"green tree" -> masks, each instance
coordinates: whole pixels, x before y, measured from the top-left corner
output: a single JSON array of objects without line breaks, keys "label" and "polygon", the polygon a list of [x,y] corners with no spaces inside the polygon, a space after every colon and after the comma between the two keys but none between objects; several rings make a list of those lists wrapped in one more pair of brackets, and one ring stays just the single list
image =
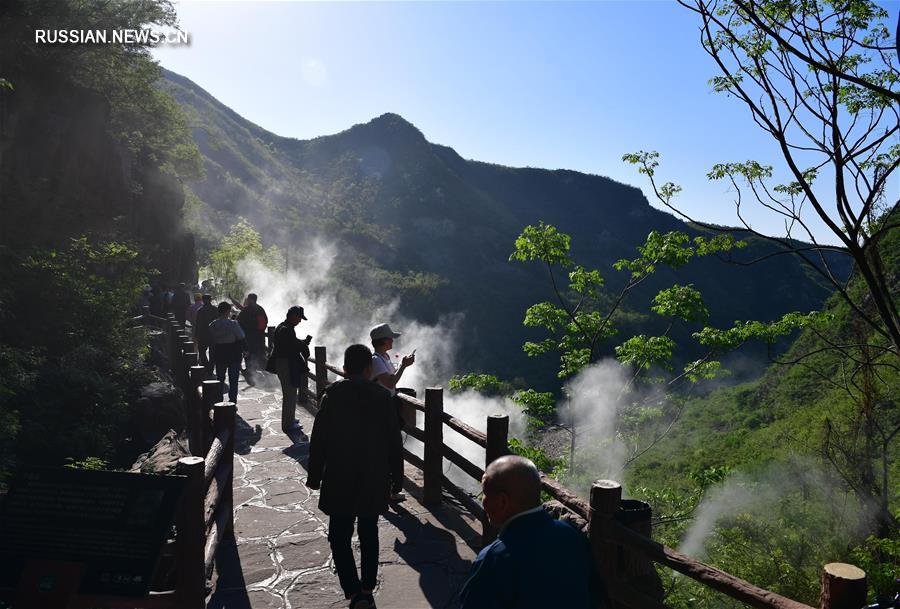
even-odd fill
[{"label": "green tree", "polygon": [[48,45],[34,44],[33,36],[36,29],[61,29],[104,30],[110,39],[114,30],[166,29],[179,27],[174,7],[170,0],[142,0],[138,2],[123,0],[55,0],[47,1],[6,3],[0,9],[0,49],[4,58],[4,78],[0,86],[11,90],[5,94],[17,94],[8,83],[35,78],[36,74],[50,75],[96,93],[109,103],[111,132],[130,152],[138,165],[163,169],[184,179],[200,179],[203,174],[202,159],[191,135],[187,118],[170,95],[159,89],[160,68],[150,55],[151,43],[79,45]]},{"label": "green tree", "polygon": [[153,377],[144,362],[148,342],[143,332],[125,327],[132,308],[150,275],[136,249],[119,242],[97,242],[84,237],[72,240],[67,248],[47,251],[38,250],[24,254],[0,249],[0,336],[0,359],[4,372],[0,380],[0,482],[20,462],[45,465],[61,465],[67,457],[80,461],[92,457],[109,460],[126,435],[130,421],[130,405],[136,399],[138,388]]},{"label": "green tree", "polygon": [[276,273],[284,268],[284,253],[276,246],[264,247],[259,233],[245,218],[239,218],[223,239],[219,247],[210,252],[208,265],[202,272],[209,275],[213,280],[219,295],[232,297],[236,295],[241,298],[248,290],[246,282],[239,276],[239,265],[243,262],[256,261]]},{"label": "green tree", "polygon": [[[616,317],[623,313],[626,298],[662,265],[677,269],[688,263],[693,257],[728,251],[744,245],[728,235],[718,235],[711,239],[700,236],[693,239],[680,232],[660,233],[652,230],[644,244],[637,248],[638,257],[616,261],[614,268],[627,274],[623,287],[612,293],[603,289],[605,281],[599,271],[576,264],[570,257],[570,236],[541,221],[537,226],[526,226],[516,241],[510,261],[538,262],[546,268],[554,297],[553,301],[540,302],[528,308],[523,322],[525,326],[543,329],[549,335],[539,342],[527,341],[523,347],[528,356],[540,356],[554,351],[559,357],[559,378],[569,378],[600,358],[604,346],[616,332]],[[663,333],[655,336],[639,335],[630,338],[615,348],[616,359],[630,370],[630,377],[621,389],[619,397],[625,404],[616,432],[617,437],[627,439],[629,446],[628,462],[637,458],[660,440],[680,415],[681,407],[676,407],[669,415],[668,428],[658,433],[643,447],[638,446],[639,438],[650,418],[662,418],[659,406],[646,403],[639,392],[630,391],[640,382],[660,383],[671,393],[684,384],[712,378],[720,373],[720,363],[715,358],[724,345],[709,344],[703,356],[677,371],[672,370],[673,352],[676,346],[670,335],[675,323],[705,324],[709,315],[700,293],[691,286],[675,285],[658,292],[650,309],[668,321]],[[574,469],[578,430],[574,410],[569,408],[572,415],[562,426],[570,434],[569,466]],[[546,398],[539,394],[519,392],[525,403],[547,416]],[[561,286],[560,273],[568,279],[568,286]]]},{"label": "green tree", "polygon": [[[900,160],[900,145],[896,141],[900,126],[900,74],[896,42],[884,22],[888,12],[871,0],[851,0],[839,3],[826,0],[678,0],[700,18],[700,42],[721,73],[710,80],[714,90],[744,103],[755,123],[772,137],[784,164],[779,170],[754,160],[716,164],[707,175],[712,180],[727,180],[736,192],[736,208],[742,231],[774,243],[779,249],[766,257],[792,254],[832,285],[852,316],[839,325],[822,316],[790,314],[773,323],[744,322],[726,331],[709,331],[702,339],[715,341],[757,337],[769,343],[802,327],[817,340],[808,341],[810,348],[778,363],[802,366],[826,384],[842,391],[854,408],[838,411],[825,422],[821,452],[862,500],[879,505],[876,528],[883,533],[897,529],[889,504],[891,444],[900,436],[900,422],[895,399],[900,358],[900,319],[896,298],[898,200],[890,192]],[[662,204],[691,221],[673,201],[680,188],[671,182],[657,185],[658,153],[641,151],[623,156],[649,178],[655,196]],[[740,210],[751,203],[783,219],[784,235],[762,235],[746,222]],[[815,359],[823,350],[834,350],[844,362],[839,370],[817,368]],[[831,263],[839,255],[853,260],[853,274],[848,280],[834,272]],[[814,220],[826,226],[835,245],[821,242],[812,229]],[[788,178],[780,183],[774,179],[783,172]],[[759,260],[734,262],[751,265]],[[724,229],[696,222],[713,230]]]}]

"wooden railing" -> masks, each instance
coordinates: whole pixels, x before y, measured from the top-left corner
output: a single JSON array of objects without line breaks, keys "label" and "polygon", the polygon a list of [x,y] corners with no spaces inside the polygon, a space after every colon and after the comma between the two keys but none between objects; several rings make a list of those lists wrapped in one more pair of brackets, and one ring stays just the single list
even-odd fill
[{"label": "wooden railing", "polygon": [[168,364],[175,384],[184,394],[186,424],[190,451],[193,456],[181,458],[178,463],[178,474],[187,478],[176,522],[176,603],[172,606],[181,609],[199,609],[205,606],[208,583],[213,571],[216,553],[223,538],[233,532],[233,463],[235,436],[236,404],[223,400],[223,385],[217,380],[208,378],[208,369],[199,365],[197,351],[185,328],[171,315],[164,319],[144,312],[144,324],[163,330],[166,334]]},{"label": "wooden railing", "polygon": [[[761,609],[814,609],[809,606],[761,588],[710,565],[705,564],[651,539],[651,507],[643,502],[622,499],[622,486],[616,481],[598,480],[592,486],[588,502],[552,478],[542,474],[542,489],[555,500],[544,505],[555,515],[572,523],[586,533],[591,543],[597,568],[603,579],[615,609],[663,609],[663,590],[653,563],[665,566],[747,605]],[[427,387],[424,401],[398,393],[403,407],[404,432],[424,443],[423,459],[404,448],[404,459],[423,472],[424,503],[432,505],[442,502],[442,489],[446,490],[482,522],[484,543],[490,542],[494,535],[481,504],[451,481],[443,474],[443,458],[448,460],[479,483],[484,473],[482,467],[471,462],[443,442],[443,425],[485,449],[485,468],[495,459],[508,453],[508,416],[488,415],[485,434],[443,410],[443,389]],[[865,573],[855,567],[832,562],[823,569],[820,609],[860,609],[866,602]],[[328,363],[325,346],[315,346],[314,368],[308,375],[315,384],[315,391],[304,389],[313,400],[321,396],[329,382],[329,374],[344,378],[342,370]],[[424,429],[416,427],[415,411],[424,412]]]}]

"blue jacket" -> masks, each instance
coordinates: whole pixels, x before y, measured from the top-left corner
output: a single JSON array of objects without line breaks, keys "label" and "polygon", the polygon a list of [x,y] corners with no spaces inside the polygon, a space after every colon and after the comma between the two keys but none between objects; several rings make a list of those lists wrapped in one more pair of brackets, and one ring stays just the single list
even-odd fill
[{"label": "blue jacket", "polygon": [[508,523],[496,540],[481,551],[474,562],[471,574],[460,594],[462,609],[591,609],[600,605],[599,590],[589,543],[585,535],[570,524],[553,519],[546,511],[540,511],[518,517]]}]

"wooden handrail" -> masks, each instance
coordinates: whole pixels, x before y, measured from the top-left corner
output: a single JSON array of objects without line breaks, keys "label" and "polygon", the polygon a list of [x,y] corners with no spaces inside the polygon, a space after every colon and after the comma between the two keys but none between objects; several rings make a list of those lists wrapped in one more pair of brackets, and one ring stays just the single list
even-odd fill
[{"label": "wooden handrail", "polygon": [[541,475],[541,483],[542,489],[584,520],[589,520],[590,516],[590,506],[588,502],[569,490],[557,481],[543,473]]},{"label": "wooden handrail", "polygon": [[762,609],[813,609],[807,605],[782,596],[754,585],[719,569],[686,556],[664,545],[647,538],[612,520],[602,532],[606,538],[617,543],[637,550],[657,563],[664,565],[726,595],[750,606]]},{"label": "wooden handrail", "polygon": [[217,518],[213,522],[206,540],[204,551],[204,561],[205,579],[209,580],[212,574],[216,553],[223,537],[231,528],[230,522],[232,517],[233,509],[230,499],[220,505]]},{"label": "wooden handrail", "polygon": [[480,483],[484,475],[484,470],[471,462],[447,445],[443,443],[443,456],[475,480]]},{"label": "wooden handrail", "polygon": [[487,448],[487,436],[473,427],[444,411],[442,414],[442,419],[445,424],[452,429],[483,448]]},{"label": "wooden handrail", "polygon": [[403,402],[410,405],[416,410],[425,413],[425,403],[417,398],[402,393],[398,393],[396,397]]},{"label": "wooden handrail", "polygon": [[[479,502],[470,496],[457,486],[445,476],[442,476],[442,486],[455,498],[459,501],[474,515],[482,522],[487,522],[486,515],[483,508]],[[425,463],[421,458],[404,448],[403,451],[404,459],[417,468],[424,471]]]},{"label": "wooden handrail", "polygon": [[210,530],[214,516],[222,502],[222,498],[227,488],[233,475],[233,464],[230,463],[218,469],[207,491],[204,503],[204,518],[206,531]]},{"label": "wooden handrail", "polygon": [[226,429],[219,432],[214,439],[206,456],[204,477],[207,486],[209,486],[215,474],[223,455],[226,451],[228,444],[231,439],[231,430]]}]

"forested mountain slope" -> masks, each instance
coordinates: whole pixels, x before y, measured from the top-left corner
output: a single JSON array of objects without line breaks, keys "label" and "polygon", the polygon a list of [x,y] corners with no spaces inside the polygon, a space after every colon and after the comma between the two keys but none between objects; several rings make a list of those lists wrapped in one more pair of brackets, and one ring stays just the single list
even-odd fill
[{"label": "forested mountain slope", "polygon": [[[386,114],[337,134],[303,141],[279,137],[245,120],[186,78],[166,71],[164,85],[191,115],[194,137],[205,159],[206,180],[191,185],[194,195],[188,202],[190,222],[199,235],[201,251],[209,247],[241,215],[258,227],[266,243],[290,247],[292,261],[311,254],[303,250],[318,236],[340,245],[342,253],[337,276],[356,283],[373,298],[402,297],[401,312],[432,322],[442,313],[464,311],[467,322],[461,352],[466,354],[466,368],[496,372],[509,378],[524,377],[541,386],[552,385],[553,367],[526,357],[521,350],[521,341],[532,337],[520,324],[528,305],[550,297],[544,269],[512,264],[507,260],[522,227],[543,220],[572,235],[573,257],[602,271],[612,288],[624,280],[610,267],[617,258],[631,257],[650,231],[682,230],[697,235],[700,231],[650,206],[639,190],[603,177],[570,171],[507,167],[462,159],[452,148],[429,143],[419,130],[396,114]],[[723,325],[737,319],[772,319],[788,311],[818,309],[829,292],[793,258],[780,257],[746,269],[715,259],[700,260],[677,272],[661,270],[635,297],[642,307],[661,286],[677,282],[694,284],[704,294],[712,314],[711,323]],[[754,242],[740,254],[749,259],[771,251],[766,243]],[[635,324],[652,331],[653,320],[636,319]],[[393,273],[389,290],[379,269]]]}]

